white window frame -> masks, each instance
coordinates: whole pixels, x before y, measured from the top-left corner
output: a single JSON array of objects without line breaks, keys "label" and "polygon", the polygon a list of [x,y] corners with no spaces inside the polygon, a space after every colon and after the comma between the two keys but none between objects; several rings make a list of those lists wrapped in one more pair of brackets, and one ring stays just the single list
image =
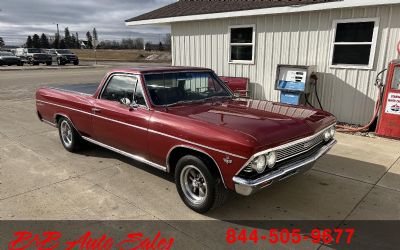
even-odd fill
[{"label": "white window frame", "polygon": [[[359,69],[367,69],[371,70],[374,66],[376,47],[379,30],[379,24],[380,18],[361,18],[359,19],[342,19],[334,20],[332,26],[332,38],[330,56],[330,60],[329,64],[330,68]],[[374,22],[373,36],[371,42],[335,42],[336,37],[337,25],[341,23],[357,23],[360,22]],[[333,64],[333,58],[335,45],[371,45],[371,48],[369,60],[369,65],[340,64]]]},{"label": "white window frame", "polygon": [[[233,25],[228,27],[229,31],[228,43],[229,49],[228,58],[228,62],[232,64],[254,64],[255,60],[255,56],[256,36],[256,25],[254,24],[248,24],[246,25]],[[252,43],[231,43],[231,30],[237,28],[252,28],[253,30],[252,39]],[[239,46],[241,45],[248,46],[252,46],[252,60],[231,60],[231,50],[232,46]]]}]

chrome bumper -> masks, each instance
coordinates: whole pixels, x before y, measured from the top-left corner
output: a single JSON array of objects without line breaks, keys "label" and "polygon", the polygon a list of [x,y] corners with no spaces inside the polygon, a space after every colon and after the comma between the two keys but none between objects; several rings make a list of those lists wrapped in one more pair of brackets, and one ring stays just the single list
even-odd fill
[{"label": "chrome bumper", "polygon": [[250,180],[235,176],[232,181],[235,183],[235,191],[240,194],[247,196],[252,194],[261,189],[270,185],[274,182],[282,180],[298,173],[306,171],[313,167],[315,161],[325,154],[336,144],[337,140],[332,140],[332,141],[320,148],[314,155],[296,162],[291,163],[283,166],[278,169],[267,174],[266,175],[254,180]]}]

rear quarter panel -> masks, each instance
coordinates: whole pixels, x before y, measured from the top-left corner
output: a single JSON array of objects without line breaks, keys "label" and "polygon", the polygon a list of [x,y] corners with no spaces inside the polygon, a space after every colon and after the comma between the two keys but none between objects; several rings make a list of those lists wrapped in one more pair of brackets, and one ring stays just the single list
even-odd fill
[{"label": "rear quarter panel", "polygon": [[62,115],[69,118],[79,132],[83,135],[90,136],[92,131],[91,117],[93,96],[76,93],[67,92],[51,88],[39,88],[36,93],[36,105],[39,116],[44,120],[51,123],[56,124],[56,115]]}]

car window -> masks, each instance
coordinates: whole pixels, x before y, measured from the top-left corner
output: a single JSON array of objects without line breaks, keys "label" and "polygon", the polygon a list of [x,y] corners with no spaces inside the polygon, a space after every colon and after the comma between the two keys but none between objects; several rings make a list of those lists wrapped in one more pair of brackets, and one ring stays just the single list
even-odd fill
[{"label": "car window", "polygon": [[125,97],[129,100],[129,103],[133,103],[134,100],[137,104],[145,106],[146,104],[145,99],[143,94],[143,90],[136,76],[120,75],[114,75],[109,81],[106,87],[102,93],[100,99],[108,100],[113,101],[120,102],[120,104]]},{"label": "car window", "polygon": [[219,82],[213,73],[209,72],[183,72],[179,73],[151,74],[145,75],[146,86],[149,91],[151,99],[154,105],[171,105],[176,103],[197,101],[217,97],[231,97],[231,93]]}]

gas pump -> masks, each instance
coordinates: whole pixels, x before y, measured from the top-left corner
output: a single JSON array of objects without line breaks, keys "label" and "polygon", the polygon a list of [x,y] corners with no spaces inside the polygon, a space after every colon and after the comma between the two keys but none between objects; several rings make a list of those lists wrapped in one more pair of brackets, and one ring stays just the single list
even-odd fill
[{"label": "gas pump", "polygon": [[388,137],[400,139],[400,60],[395,60],[390,63],[388,68],[386,85],[383,97],[383,100],[381,112],[379,119],[376,133],[380,136]]},{"label": "gas pump", "polygon": [[277,65],[277,72],[275,88],[276,90],[280,90],[280,102],[283,103],[295,105],[304,104],[305,100],[304,96],[310,92],[310,86],[311,76],[314,72],[315,67],[310,66],[288,65]]}]

